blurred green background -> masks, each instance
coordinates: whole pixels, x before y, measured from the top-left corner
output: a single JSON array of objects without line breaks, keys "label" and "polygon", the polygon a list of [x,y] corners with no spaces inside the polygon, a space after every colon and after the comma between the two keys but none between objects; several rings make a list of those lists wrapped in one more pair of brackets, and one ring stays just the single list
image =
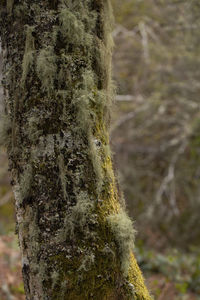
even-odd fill
[{"label": "blurred green background", "polygon": [[[113,35],[115,42],[113,61],[113,75],[116,86],[116,100],[112,110],[112,121],[110,131],[111,142],[115,171],[125,196],[128,212],[135,222],[135,227],[138,231],[135,250],[138,261],[145,275],[149,287],[156,300],[187,300],[200,299],[200,154],[200,2],[196,0],[185,1],[171,0],[112,0],[115,18]],[[23,288],[20,277],[15,274],[20,274],[20,258],[16,238],[13,233],[15,229],[15,221],[13,205],[14,200],[9,183],[8,166],[5,150],[1,146],[0,151],[0,300],[17,300],[24,299]]]}]

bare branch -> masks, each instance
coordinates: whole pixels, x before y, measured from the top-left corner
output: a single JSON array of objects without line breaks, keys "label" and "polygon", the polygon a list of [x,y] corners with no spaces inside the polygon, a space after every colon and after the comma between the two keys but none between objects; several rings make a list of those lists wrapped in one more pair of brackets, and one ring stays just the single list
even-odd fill
[{"label": "bare branch", "polygon": [[146,63],[149,64],[150,60],[149,49],[148,40],[148,36],[145,23],[144,22],[140,22],[139,25],[139,29],[141,34],[142,40],[143,50],[144,58]]},{"label": "bare branch", "polygon": [[142,95],[132,96],[134,95],[116,95],[116,101],[131,101],[135,102],[140,103],[144,101],[144,99]]},{"label": "bare branch", "polygon": [[141,107],[140,107],[134,111],[128,113],[120,118],[112,127],[110,131],[110,135],[112,136],[113,132],[119,127],[120,127],[126,122],[130,120],[136,116],[137,114],[146,110],[150,107],[150,103],[148,103],[146,104]]}]

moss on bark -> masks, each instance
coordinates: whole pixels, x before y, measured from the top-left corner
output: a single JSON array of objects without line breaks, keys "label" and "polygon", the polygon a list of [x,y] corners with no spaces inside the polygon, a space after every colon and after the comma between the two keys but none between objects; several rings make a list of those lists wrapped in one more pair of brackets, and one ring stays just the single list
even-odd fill
[{"label": "moss on bark", "polygon": [[9,2],[9,9],[7,13],[1,8],[1,34],[3,46],[6,52],[4,56],[4,86],[8,93],[6,100],[6,111],[12,123],[12,145],[8,149],[13,186],[15,194],[18,232],[23,261],[23,275],[27,299],[97,299],[141,299],[148,300],[150,297],[144,285],[143,278],[132,253],[133,231],[130,220],[120,206],[119,197],[113,172],[109,146],[108,130],[109,110],[112,99],[112,87],[110,71],[112,41],[110,33],[111,29],[110,4],[108,0],[41,1],[25,0],[23,4],[19,1]]}]

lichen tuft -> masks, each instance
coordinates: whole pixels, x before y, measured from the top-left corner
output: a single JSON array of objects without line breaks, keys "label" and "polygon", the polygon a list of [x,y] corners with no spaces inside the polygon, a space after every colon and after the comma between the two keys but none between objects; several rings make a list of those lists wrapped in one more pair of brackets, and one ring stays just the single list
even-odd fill
[{"label": "lichen tuft", "polygon": [[91,35],[86,32],[84,26],[83,22],[79,19],[77,18],[75,14],[71,12],[68,8],[62,8],[59,15],[60,29],[62,36],[67,43],[70,43],[76,46],[78,46],[82,45],[86,47],[90,45],[91,45],[91,39],[92,41]]},{"label": "lichen tuft", "polygon": [[81,191],[77,196],[77,204],[71,208],[71,209],[70,213],[66,215],[64,223],[65,225],[61,232],[61,234],[64,239],[67,237],[73,239],[76,231],[83,233],[84,235],[88,235],[89,233],[89,227],[88,229],[89,224],[95,224],[97,221],[96,216],[94,212],[94,203],[90,198],[87,192],[86,192]]},{"label": "lichen tuft", "polygon": [[130,265],[130,256],[134,246],[134,239],[135,231],[133,227],[133,224],[131,220],[123,210],[121,210],[118,214],[114,214],[107,217],[107,220],[112,232],[114,236],[114,238],[118,247],[121,263],[121,268],[124,275],[127,276],[128,274],[129,269]]},{"label": "lichen tuft", "polygon": [[51,96],[54,90],[54,82],[56,78],[57,67],[56,62],[56,54],[55,56],[54,50],[52,46],[47,46],[41,50],[38,56],[36,68],[37,74],[41,82],[42,87],[45,92],[47,92],[48,96]]}]

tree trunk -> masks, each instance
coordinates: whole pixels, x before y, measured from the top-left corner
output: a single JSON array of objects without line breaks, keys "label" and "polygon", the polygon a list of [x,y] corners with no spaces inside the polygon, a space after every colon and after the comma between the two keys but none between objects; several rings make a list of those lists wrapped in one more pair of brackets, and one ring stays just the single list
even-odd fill
[{"label": "tree trunk", "polygon": [[9,0],[1,2],[1,33],[4,61],[4,86],[6,93],[4,127],[4,138],[7,144],[12,181],[16,202],[17,227],[22,255],[22,266],[26,297],[29,300],[65,299],[69,300],[81,299],[151,299],[144,285],[142,276],[132,253],[133,233],[132,223],[121,207],[112,168],[107,127],[112,94],[112,86],[110,76],[110,60],[112,44],[110,33],[111,26],[110,6],[108,0],[23,0]]}]

